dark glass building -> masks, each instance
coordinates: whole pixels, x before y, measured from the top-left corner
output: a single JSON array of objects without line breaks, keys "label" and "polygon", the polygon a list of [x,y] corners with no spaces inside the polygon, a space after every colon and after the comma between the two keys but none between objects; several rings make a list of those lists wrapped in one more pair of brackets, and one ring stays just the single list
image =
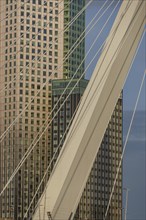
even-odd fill
[{"label": "dark glass building", "polygon": [[[120,97],[117,104],[112,116],[105,134],[97,156],[92,169],[87,183],[80,201],[76,215],[74,220],[81,220],[85,219],[94,220],[103,220],[109,200],[113,185],[117,169],[120,159],[122,152],[122,97]],[[73,89],[76,84],[77,80],[74,79],[64,94],[64,91],[70,80],[53,80],[52,85],[52,106],[55,110],[52,116],[54,119],[52,125],[52,137],[51,146],[52,158],[55,153],[53,165],[54,164],[60,151],[68,131],[81,98],[87,85],[88,81],[83,78],[77,85],[73,91]],[[107,217],[108,220],[118,220],[122,219],[122,167],[121,167],[109,210]],[[60,109],[56,115],[57,109]],[[71,95],[68,94],[72,91]]]}]

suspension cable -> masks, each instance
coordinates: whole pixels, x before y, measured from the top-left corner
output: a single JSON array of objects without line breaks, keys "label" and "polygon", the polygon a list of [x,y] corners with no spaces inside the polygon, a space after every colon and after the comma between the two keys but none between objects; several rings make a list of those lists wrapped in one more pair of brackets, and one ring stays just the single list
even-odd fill
[{"label": "suspension cable", "polygon": [[[77,82],[70,92],[70,93],[66,98],[54,116],[46,127],[43,131],[38,139],[37,138],[38,134],[30,146],[22,158],[20,162],[13,173],[9,180],[5,186],[0,194],[1,197],[2,194],[5,190],[16,174],[25,161],[36,145],[42,136],[49,126],[56,115],[60,110],[71,93],[75,88],[80,80],[81,80],[87,70],[90,66],[91,64],[94,60],[96,56],[101,50],[103,46],[106,41],[107,40],[105,40],[98,50],[93,58],[81,76],[78,80]],[[50,114],[45,122],[41,128],[42,130],[42,128],[47,122],[50,116],[54,110],[57,104],[57,102]],[[93,47],[96,41],[95,40],[91,47]],[[78,70],[76,72],[74,75],[75,77],[75,74],[76,74]],[[33,143],[34,141],[35,143],[33,146]],[[35,142],[35,139],[37,139],[36,142]],[[90,49],[89,52],[91,49],[90,47]],[[72,78],[70,81],[71,82]],[[66,91],[65,89],[64,92]],[[68,85],[69,87],[69,84]],[[67,90],[67,87],[66,88]]]}]

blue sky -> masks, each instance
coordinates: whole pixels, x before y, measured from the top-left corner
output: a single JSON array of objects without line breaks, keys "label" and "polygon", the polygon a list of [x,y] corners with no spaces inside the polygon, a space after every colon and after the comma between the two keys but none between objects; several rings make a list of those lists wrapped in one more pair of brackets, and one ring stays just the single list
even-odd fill
[{"label": "blue sky", "polygon": [[[145,198],[146,192],[145,190],[146,186],[146,148],[146,98],[145,94],[146,94],[145,84],[144,84],[138,105],[128,143],[127,144],[123,162],[123,187],[126,187],[130,189],[129,195],[128,206],[127,220],[146,220],[146,210],[145,206],[146,202]],[[146,58],[145,51],[146,34],[144,37],[133,65],[126,82],[124,88],[123,96],[124,114],[123,123],[123,127],[124,139],[127,134],[127,132],[132,114],[133,109],[135,104],[137,95],[144,72],[146,66],[145,62]],[[86,51],[88,51],[95,38],[103,26],[109,15],[113,9],[117,1],[115,0],[113,4],[109,9],[105,15],[86,37]],[[112,18],[103,32],[103,33],[89,55],[86,60],[86,67],[97,50],[105,39],[106,38],[118,11],[119,6],[114,14]],[[104,4],[105,0],[94,0],[92,4],[89,7],[86,12],[86,26],[90,22],[100,8]],[[89,69],[86,74],[88,80],[91,76],[99,56],[98,56]],[[125,204],[125,191],[123,194],[123,208]],[[108,0],[108,4],[110,4],[112,0]],[[101,15],[103,11],[99,14]]]},{"label": "blue sky", "polygon": [[[145,210],[146,199],[145,194],[146,196],[146,138],[145,134],[146,134],[145,120],[143,120],[145,117],[145,112],[140,110],[136,112],[131,132],[128,143],[126,149],[123,164],[123,183],[124,187],[126,187],[130,189],[129,193],[128,212],[127,216],[127,220],[145,220],[146,218],[146,208]],[[131,111],[125,111],[124,114],[124,138],[126,135],[132,113]],[[125,192],[124,194],[123,202],[125,205]]]}]

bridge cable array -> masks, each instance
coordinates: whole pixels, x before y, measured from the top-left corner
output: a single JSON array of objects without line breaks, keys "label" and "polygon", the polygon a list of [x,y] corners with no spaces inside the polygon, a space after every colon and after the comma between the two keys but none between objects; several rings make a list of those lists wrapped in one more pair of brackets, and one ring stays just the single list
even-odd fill
[{"label": "bridge cable array", "polygon": [[[46,85],[48,82],[47,80],[43,85],[39,91],[38,89],[36,96],[31,99],[31,100],[25,107],[21,112],[9,126],[3,133],[2,135],[1,133],[0,139],[0,143],[3,141],[6,135],[10,129],[15,123],[19,118],[25,111],[34,100],[41,91]],[[63,60],[63,64],[65,62],[72,53],[72,50],[70,54],[69,53],[65,60]],[[71,21],[67,28],[63,31],[65,32],[72,24],[72,21]],[[53,71],[53,73],[57,70],[59,69],[57,68]],[[62,64],[59,68],[61,68],[63,66]],[[75,21],[74,19],[73,23]],[[77,47],[78,46],[74,47],[77,48]]]},{"label": "bridge cable array", "polygon": [[[65,57],[63,61],[64,63],[68,58],[73,52],[82,41],[85,37],[97,23],[104,14],[103,12],[102,14],[99,18],[86,33],[85,36],[84,34],[85,32],[85,31],[81,34],[84,35],[84,37],[78,42],[78,40],[81,38],[79,37],[72,47],[69,51],[69,52]],[[6,135],[6,134],[9,130],[14,124],[17,120],[25,111],[28,107],[33,101],[35,98],[35,96],[22,111],[17,117],[6,130],[0,137],[0,142],[2,142]],[[46,82],[39,91],[38,90],[36,97],[42,89],[46,84],[48,82]],[[96,18],[94,17],[90,23]],[[53,72],[57,70],[57,68],[53,71]],[[87,31],[88,27],[88,25],[86,29]],[[97,16],[97,15],[99,12],[95,15]],[[108,6],[107,10],[109,8]],[[78,43],[77,45],[75,44]],[[67,55],[68,57],[66,57]],[[113,4],[113,1],[112,2]],[[62,68],[62,65],[61,66]]]},{"label": "bridge cable array", "polygon": [[[126,12],[130,6],[130,3],[126,8],[125,10],[119,19],[119,23],[118,21],[116,28],[112,31],[111,40],[107,49],[108,50],[112,42],[118,28]],[[98,86],[94,92],[95,94],[96,92],[96,91],[99,87],[102,82],[102,81],[104,78],[108,69],[108,67],[105,71],[105,72],[102,77],[98,85]],[[111,59],[111,63],[112,61],[113,60],[116,53],[120,47],[121,45],[119,47]],[[102,62],[98,71],[99,73],[102,64]],[[82,104],[85,104],[87,97],[86,98]],[[78,116],[81,111],[82,109],[82,108],[80,108],[80,112],[79,113],[78,111]],[[106,42],[105,40],[104,49],[106,46]],[[77,124],[81,123],[80,122],[79,120]],[[93,81],[91,85],[93,85],[94,82]],[[81,117],[80,121],[82,119]],[[96,78],[98,75],[97,73],[97,75]],[[89,102],[90,104],[90,101]]]},{"label": "bridge cable array", "polygon": [[[122,42],[122,45],[120,45],[121,48],[123,44]],[[118,47],[117,51],[119,49]],[[130,26],[132,25],[131,23]],[[130,6],[130,5],[129,4],[129,6]],[[130,28],[130,27],[129,26],[129,28]]]},{"label": "bridge cable array", "polygon": [[[129,27],[130,29],[132,25],[132,22]],[[122,42],[122,45],[120,45],[121,48],[123,44]],[[138,8],[138,10],[139,10],[139,9]],[[119,49],[119,48],[118,47],[118,49]]]},{"label": "bridge cable array", "polygon": [[[72,92],[74,88],[75,88],[79,81],[80,80],[81,80],[87,70],[95,58],[98,53],[99,53],[102,48],[104,44],[105,43],[103,43],[92,60],[89,64],[86,69],[81,76],[77,82],[75,86],[72,90],[71,92]],[[28,149],[27,151],[21,160],[19,164],[21,166],[22,166],[21,162],[22,162],[24,158],[25,160],[27,156],[28,157],[27,153],[28,153],[30,149],[32,151],[34,147],[34,145],[32,149],[31,147],[32,147],[32,143],[31,145]],[[6,185],[6,186],[0,194],[0,197],[4,191],[7,187],[8,185],[12,180],[13,176],[11,176],[11,177]],[[99,36],[100,35],[98,35],[95,40],[90,49],[88,53],[86,56],[87,58],[87,55],[88,55],[90,51],[93,47],[96,41]],[[44,124],[46,124],[46,122],[47,122],[49,118],[52,114],[56,106],[54,106],[54,108],[48,117],[48,118]],[[70,83],[72,79],[72,77],[68,85],[64,91],[64,94],[66,90],[70,84]],[[44,133],[50,124],[51,123],[49,123],[43,132]],[[39,141],[42,135],[41,135],[38,140],[36,137],[34,140],[36,139],[38,143],[38,141]],[[17,167],[14,172],[13,174],[15,173],[16,176],[16,174],[15,172],[17,168],[19,169],[21,168],[17,166]],[[62,105],[61,104],[60,109],[64,104],[63,102]],[[78,69],[77,69],[76,73],[75,72],[74,77],[77,72],[78,70]],[[59,108],[57,112],[60,110]],[[71,94],[70,92],[69,96]],[[57,102],[56,105],[58,104]],[[62,95],[63,97],[63,94]],[[59,100],[58,101],[59,103]],[[53,121],[53,118],[52,119]],[[36,146],[36,143],[35,144]],[[18,170],[17,171],[18,173]]]},{"label": "bridge cable array", "polygon": [[[101,50],[105,42],[101,45],[100,50],[98,52],[100,52],[101,49]],[[82,78],[85,73],[87,69],[84,71],[84,74],[82,74]],[[29,155],[26,156],[25,160],[23,161],[24,164],[24,161],[26,160]],[[20,163],[20,166],[18,170],[21,168],[22,164]],[[142,87],[143,83],[144,80],[143,79],[141,87]],[[52,158],[52,162],[54,159],[56,157],[54,156],[54,158]],[[3,192],[0,193],[0,197],[2,195]],[[46,131],[47,126],[43,132]],[[25,215],[27,215],[28,212],[29,210],[27,212]],[[130,131],[128,132],[128,135],[129,135]],[[31,202],[29,208],[31,207]],[[66,132],[65,133],[64,135],[66,135]],[[138,97],[140,96],[140,93]],[[59,109],[58,112],[59,112],[60,108]],[[50,115],[54,112],[52,111],[52,113]],[[60,147],[60,144],[59,144],[59,147]],[[10,182],[12,181],[12,178]],[[16,173],[14,173],[16,175]],[[95,59],[95,56],[94,56]],[[77,70],[76,73],[77,73]],[[63,104],[62,104],[63,107]],[[72,119],[71,119],[72,122]],[[33,149],[31,150],[32,151]],[[57,149],[56,152],[57,152]],[[26,217],[26,216],[23,216]],[[106,216],[105,219],[106,219]],[[97,55],[97,53],[96,54]],[[88,67],[89,68],[89,66]],[[77,83],[76,84],[77,85]],[[132,126],[132,124],[131,125]],[[62,143],[60,142],[60,143]],[[16,172],[14,171],[14,172]],[[14,176],[13,177],[14,178]],[[40,185],[39,186],[40,187]],[[7,188],[7,187],[5,189]],[[35,195],[36,196],[36,194]],[[33,200],[35,200],[33,199]],[[81,78],[80,79],[81,79]],[[73,90],[72,90],[73,91]],[[141,90],[140,90],[141,91]],[[64,93],[63,93],[64,94]],[[71,94],[71,93],[70,93]],[[67,99],[66,99],[67,100]],[[138,101],[137,101],[138,102]],[[73,118],[73,117],[72,117]],[[48,125],[47,125],[48,126]],[[131,128],[131,127],[130,127]],[[67,131],[67,130],[66,131]],[[38,141],[38,140],[37,140]],[[49,169],[49,168],[48,168]],[[18,172],[18,171],[17,171]],[[42,179],[43,180],[43,179]],[[41,184],[41,183],[40,183]],[[36,191],[37,192],[37,191]],[[33,202],[33,201],[32,201]]]},{"label": "bridge cable array", "polygon": [[[68,26],[69,25],[70,27],[73,21],[73,19],[75,19],[74,22],[81,14],[82,11],[83,13],[83,8],[69,23],[67,26]],[[108,0],[107,0],[100,9],[94,18],[90,23],[92,23],[94,19],[95,19],[98,14],[104,7],[108,2]],[[65,60],[66,57],[72,49],[73,49],[77,42],[79,39],[80,39],[81,35],[70,49],[69,51],[64,58]],[[82,35],[85,33],[88,28],[89,25],[90,27],[90,25],[89,23],[87,27],[86,27],[85,31],[83,31]],[[7,86],[1,90],[0,89],[0,93],[4,91],[7,87]],[[14,80],[8,83],[10,84],[10,83],[14,82],[15,79],[16,81],[16,77]],[[88,8],[87,7],[90,5],[86,6],[86,8],[84,8],[84,10]],[[66,27],[64,31],[65,32],[67,28],[68,27]],[[46,55],[44,52],[42,55]],[[87,35],[89,31],[85,34]],[[109,7],[108,7],[105,11],[109,8]],[[21,80],[24,78],[20,78]],[[115,1],[110,2],[112,3]],[[110,6],[112,4],[108,5]],[[103,12],[102,16],[104,14]],[[51,49],[50,46],[49,49]],[[20,73],[21,75],[21,72]]]},{"label": "bridge cable array", "polygon": [[[77,107],[73,115],[72,116],[70,121],[62,137],[58,146],[53,155],[53,157],[52,157],[50,162],[44,174],[43,178],[42,178],[40,183],[32,199],[26,212],[25,211],[24,219],[26,218],[29,211],[36,197],[37,193],[38,193],[41,186],[45,178],[49,171],[49,169],[51,169],[52,164],[56,158],[58,154],[58,153],[61,148],[62,143],[67,134],[68,130],[69,129],[72,122],[78,109],[80,102],[79,102]],[[44,191],[41,196],[42,197],[46,192],[46,187],[47,187],[46,185]],[[39,203],[40,199],[36,205],[35,210],[38,205],[39,207]],[[29,218],[30,220],[32,216],[30,216]]]}]

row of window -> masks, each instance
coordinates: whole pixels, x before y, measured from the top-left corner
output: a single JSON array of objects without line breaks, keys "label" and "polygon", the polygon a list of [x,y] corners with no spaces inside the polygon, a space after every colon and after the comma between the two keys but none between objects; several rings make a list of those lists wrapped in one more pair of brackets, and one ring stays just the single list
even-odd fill
[{"label": "row of window", "polygon": [[[37,6],[32,6],[32,11],[36,11],[37,13],[37,11],[41,13],[41,12],[48,13],[48,9],[47,7],[43,7],[43,4],[40,8],[39,6],[37,10],[36,7]],[[26,5],[26,10],[30,11],[31,9],[30,4],[28,5]],[[22,10],[25,10],[25,8],[23,4],[21,7]],[[56,5],[56,8],[58,8],[58,5]],[[52,10],[49,11],[50,13],[51,11]],[[57,11],[58,11],[58,10],[57,9]]]},{"label": "row of window", "polygon": [[[38,4],[38,5],[42,5],[42,0],[27,0],[27,3]],[[47,5],[47,1],[45,1],[44,0],[43,5]],[[25,2],[25,0],[21,0],[21,2]],[[8,1],[9,0],[7,0],[7,1]]]},{"label": "row of window", "polygon": [[[8,25],[16,24],[17,23],[17,19],[15,18],[14,19],[8,19],[7,17],[5,24],[6,24],[6,27]],[[15,15],[16,16],[16,15]],[[8,20],[7,20],[8,19]]]},{"label": "row of window", "polygon": [[[38,13],[35,11],[37,10],[35,6],[33,6],[32,9],[33,12],[36,12],[38,16],[38,19],[42,19],[42,18],[46,20],[47,20],[47,16],[49,15],[46,14],[47,12],[47,8],[44,8],[44,12],[46,15],[45,15],[42,17],[41,13]],[[30,16],[30,7],[26,9],[29,10],[29,13],[27,10],[25,13],[24,8],[23,8],[21,12],[21,16],[25,16],[29,17]],[[58,10],[49,10],[48,12],[49,14],[53,14],[53,11],[57,16],[58,14]],[[38,12],[41,12],[42,7],[40,8],[38,8]]]}]

